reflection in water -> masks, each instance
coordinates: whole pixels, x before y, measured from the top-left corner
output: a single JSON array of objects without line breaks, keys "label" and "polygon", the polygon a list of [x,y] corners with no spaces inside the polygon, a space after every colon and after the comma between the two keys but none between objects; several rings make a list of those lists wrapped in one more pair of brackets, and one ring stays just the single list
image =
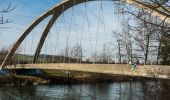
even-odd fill
[{"label": "reflection in water", "polygon": [[12,87],[0,87],[0,100],[169,100],[170,96],[169,89],[170,91],[170,87],[167,83],[158,81],[136,82],[132,81],[134,82],[120,82],[112,83],[92,84],[87,84],[67,85],[53,85],[45,86],[43,85],[35,87],[35,86]]},{"label": "reflection in water", "polygon": [[36,95],[37,89],[36,87],[32,86],[28,86],[24,87],[0,87],[0,100],[42,100],[49,99],[45,97],[45,94],[43,98],[42,95]]}]

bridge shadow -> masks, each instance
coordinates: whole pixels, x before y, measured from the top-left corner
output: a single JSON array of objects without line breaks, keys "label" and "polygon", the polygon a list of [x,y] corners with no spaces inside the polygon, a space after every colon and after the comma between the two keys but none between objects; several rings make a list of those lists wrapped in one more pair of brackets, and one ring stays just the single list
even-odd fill
[{"label": "bridge shadow", "polygon": [[15,69],[15,75],[24,76],[36,77],[42,79],[40,80],[45,80],[50,84],[71,84],[88,83],[108,83],[116,81],[127,81],[134,78],[134,79],[137,77],[122,76],[118,75],[104,74],[98,73],[84,72],[74,71],[62,70],[46,69]]}]

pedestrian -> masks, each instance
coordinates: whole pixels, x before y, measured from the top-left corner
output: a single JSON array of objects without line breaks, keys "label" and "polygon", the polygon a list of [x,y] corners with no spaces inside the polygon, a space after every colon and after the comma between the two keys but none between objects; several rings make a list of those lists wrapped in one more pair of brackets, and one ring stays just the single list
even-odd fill
[{"label": "pedestrian", "polygon": [[137,58],[136,62],[136,66],[135,66],[136,68],[139,64],[139,60]]},{"label": "pedestrian", "polygon": [[134,69],[134,67],[132,63],[132,61],[133,60],[129,59],[129,64],[131,67],[131,69]]}]

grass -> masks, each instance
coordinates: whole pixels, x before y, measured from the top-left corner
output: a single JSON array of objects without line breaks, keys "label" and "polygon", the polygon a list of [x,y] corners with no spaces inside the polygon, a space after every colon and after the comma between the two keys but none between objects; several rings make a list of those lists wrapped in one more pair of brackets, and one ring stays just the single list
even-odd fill
[{"label": "grass", "polygon": [[128,81],[134,79],[140,79],[138,78],[126,76],[120,76],[105,74],[90,73],[84,72],[67,71],[59,70],[42,70],[43,74],[35,75],[29,75],[25,74],[19,75],[14,75],[0,76],[0,83],[1,85],[5,84],[22,85],[20,84],[29,85],[33,85],[34,83],[39,84],[65,84],[84,83],[105,83],[112,82],[117,81],[115,82],[124,81]]}]

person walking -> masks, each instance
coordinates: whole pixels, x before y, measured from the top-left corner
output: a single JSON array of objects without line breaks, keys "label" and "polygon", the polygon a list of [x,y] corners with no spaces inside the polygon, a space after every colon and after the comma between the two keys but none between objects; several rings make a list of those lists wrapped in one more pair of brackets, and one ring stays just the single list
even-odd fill
[{"label": "person walking", "polygon": [[137,58],[136,62],[136,66],[135,66],[136,68],[139,64],[139,60]]},{"label": "person walking", "polygon": [[131,59],[129,59],[129,65],[132,67],[130,68],[134,70],[134,67]]}]

